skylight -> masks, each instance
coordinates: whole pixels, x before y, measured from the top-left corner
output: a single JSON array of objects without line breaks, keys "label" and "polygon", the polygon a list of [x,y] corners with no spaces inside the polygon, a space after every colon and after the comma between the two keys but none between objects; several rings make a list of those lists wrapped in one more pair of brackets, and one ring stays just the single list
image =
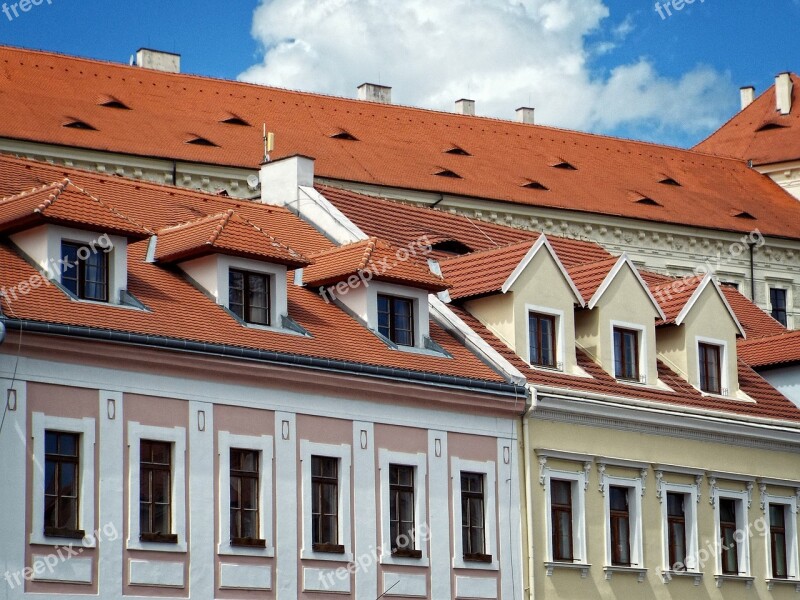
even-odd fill
[{"label": "skylight", "polygon": [[680,183],[674,179],[670,177],[666,177],[666,178],[660,180],[659,183],[666,185],[676,186],[681,187]]},{"label": "skylight", "polygon": [[551,167],[566,170],[578,170],[575,166],[570,163],[566,161],[561,160],[550,165],[553,166]]},{"label": "skylight", "polygon": [[356,137],[350,133],[344,130],[335,133],[329,136],[333,139],[336,139],[350,141],[359,141]]},{"label": "skylight", "polygon": [[550,189],[538,181],[532,180],[528,181],[520,186],[527,189],[532,189],[546,191]]},{"label": "skylight", "polygon": [[128,106],[118,99],[112,96],[108,96],[101,98],[97,105],[107,108],[126,110],[131,110],[129,106]]},{"label": "skylight", "polygon": [[446,153],[454,155],[467,156],[471,156],[471,154],[462,148],[458,146],[454,145],[454,146],[444,151]]},{"label": "skylight", "polygon": [[68,118],[68,121],[63,124],[63,127],[75,129],[87,130],[96,131],[97,129],[93,126],[82,120],[73,118]]},{"label": "skylight", "polygon": [[735,209],[729,212],[733,217],[738,218],[754,220],[757,218],[746,211]]},{"label": "skylight", "polygon": [[453,171],[448,169],[443,169],[433,174],[441,177],[456,178],[462,178],[462,177]]},{"label": "skylight", "polygon": [[252,126],[247,121],[240,117],[234,114],[229,114],[231,115],[221,121],[221,123],[226,124],[240,126]]},{"label": "skylight", "polygon": [[219,147],[215,143],[201,136],[195,136],[186,141],[186,143],[194,145],[204,146],[211,147]]}]

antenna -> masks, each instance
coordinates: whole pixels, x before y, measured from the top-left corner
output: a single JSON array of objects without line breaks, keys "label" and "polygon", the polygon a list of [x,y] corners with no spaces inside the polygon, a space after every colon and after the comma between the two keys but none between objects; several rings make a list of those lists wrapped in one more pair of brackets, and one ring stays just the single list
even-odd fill
[{"label": "antenna", "polygon": [[273,151],[274,149],[275,134],[272,132],[267,132],[266,125],[264,122],[263,127],[263,132],[264,152],[263,163],[267,163],[270,162],[270,158],[269,153]]}]

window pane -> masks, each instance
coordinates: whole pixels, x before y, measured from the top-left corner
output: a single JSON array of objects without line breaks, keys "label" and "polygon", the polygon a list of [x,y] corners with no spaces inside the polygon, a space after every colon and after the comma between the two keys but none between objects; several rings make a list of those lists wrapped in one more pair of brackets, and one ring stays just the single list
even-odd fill
[{"label": "window pane", "polygon": [[258,514],[256,511],[248,510],[242,513],[242,537],[255,539],[258,538]]},{"label": "window pane", "polygon": [[533,364],[539,364],[541,359],[540,347],[539,322],[538,317],[534,314],[529,314],[529,333],[530,355],[530,362]]},{"label": "window pane", "polygon": [[58,520],[57,527],[73,530],[77,530],[77,499],[63,497],[59,499],[58,510]]},{"label": "window pane", "polygon": [[254,510],[258,508],[258,489],[257,480],[248,477],[242,479],[242,508]]},{"label": "window pane", "polygon": [[64,260],[64,266],[62,267],[61,280],[62,285],[73,294],[78,297],[79,291],[78,281],[79,277],[77,252],[78,248],[77,244],[66,243],[62,243],[62,257]]},{"label": "window pane", "polygon": [[49,494],[52,495],[57,493],[57,489],[55,476],[56,470],[56,462],[47,458],[45,465],[45,494]]},{"label": "window pane", "polygon": [[610,489],[610,506],[611,510],[628,512],[628,489],[626,488],[611,486]]},{"label": "window pane", "polygon": [[170,498],[170,472],[161,470],[163,471],[154,471],[152,475],[153,480],[152,489],[152,501],[160,503],[168,503]]},{"label": "window pane", "polygon": [[540,321],[541,337],[541,363],[545,366],[554,366],[555,362],[555,359],[553,355],[554,341],[553,321],[549,318],[544,318]]},{"label": "window pane", "polygon": [[551,480],[551,499],[554,504],[567,505],[571,504],[571,486],[570,482],[558,480]]},{"label": "window pane", "polygon": [[62,496],[75,497],[77,496],[77,465],[74,463],[61,463],[59,466],[59,482],[60,492]]},{"label": "window pane", "polygon": [[170,524],[169,505],[159,504],[155,504],[153,507],[153,533],[170,534]]}]

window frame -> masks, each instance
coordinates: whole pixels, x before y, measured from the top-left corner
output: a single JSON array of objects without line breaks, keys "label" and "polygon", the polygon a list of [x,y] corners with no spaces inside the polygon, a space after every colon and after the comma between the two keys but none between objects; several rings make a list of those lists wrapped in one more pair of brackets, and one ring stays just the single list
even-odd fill
[{"label": "window frame", "polygon": [[89,548],[95,547],[96,543],[92,533],[96,530],[95,521],[95,419],[91,417],[78,419],[48,415],[40,412],[33,412],[31,418],[31,432],[33,440],[33,464],[31,468],[32,485],[31,528],[29,539],[30,544],[47,545],[63,545],[65,537],[46,535],[44,526],[45,488],[44,474],[45,456],[45,431],[58,431],[80,435],[80,445],[78,510],[78,531],[83,531],[87,537],[83,537],[82,546]]},{"label": "window frame", "polygon": [[[798,548],[798,533],[797,520],[798,496],[780,496],[762,492],[761,498],[765,508],[765,517],[767,525],[765,539],[767,559],[767,582],[773,580],[779,582],[800,582],[800,552]],[[773,560],[772,527],[770,509],[770,505],[782,505],[784,509],[784,520],[786,551],[786,561],[787,577],[774,577]]]},{"label": "window frame", "polygon": [[[564,370],[566,367],[565,355],[564,316],[564,311],[526,303],[525,307],[527,318],[525,330],[526,341],[524,358],[531,367],[552,370]],[[532,313],[553,319],[554,323],[553,340],[553,352],[554,366],[541,365],[531,361],[530,348],[530,317]]]},{"label": "window frame", "polygon": [[[642,379],[641,360],[642,334],[642,330],[621,325],[617,324],[612,325],[612,365],[614,378],[619,381],[640,383]],[[634,365],[635,371],[635,376],[631,378],[622,376],[617,373],[617,357],[618,351],[616,339],[618,331],[620,333],[623,341],[623,349],[624,347],[624,336],[627,334],[634,334],[635,338],[637,351],[634,353],[635,361]],[[627,363],[624,359],[624,351],[621,362],[623,370]]]},{"label": "window frame", "polygon": [[[376,295],[376,330],[382,335],[398,346],[408,347],[412,347],[416,346],[417,334],[417,324],[418,304],[415,298],[389,293],[379,291]],[[410,332],[411,344],[400,343],[396,339],[396,329],[394,325],[395,319],[394,317],[395,313],[394,306],[396,302],[400,302],[407,303],[410,309]],[[386,334],[380,330],[380,303],[383,297],[389,300],[389,330]]]},{"label": "window frame", "polygon": [[[56,525],[48,525],[45,518],[44,532],[48,536],[81,539],[85,536],[85,532],[79,528],[80,512],[80,487],[81,483],[80,472],[81,453],[80,448],[80,433],[59,431],[50,429],[45,429],[45,473],[47,473],[47,461],[54,461],[54,481],[56,490],[54,495],[47,493],[47,487],[45,482],[45,513],[49,503],[48,498],[55,496],[56,516]],[[72,498],[62,493],[61,476],[61,467],[66,464],[73,465],[74,479],[72,486],[74,488],[75,520],[76,527],[72,528],[58,526],[61,502],[62,498]],[[75,455],[69,455],[56,452],[52,453],[47,452],[47,435],[64,436],[68,436],[74,439]]]},{"label": "window frame", "polygon": [[[221,555],[260,556],[274,557],[273,520],[273,436],[267,435],[258,436],[234,434],[227,431],[218,431],[219,486],[219,504],[218,508],[219,528],[219,537],[217,545],[217,553]],[[264,547],[236,545],[231,543],[230,520],[230,452],[232,448],[250,449],[259,452],[259,532],[265,543]]]},{"label": "window frame", "polygon": [[[339,492],[340,480],[340,462],[338,457],[331,457],[326,455],[312,454],[311,459],[312,517],[312,550],[319,552],[344,553],[344,546],[339,544],[340,538],[339,526],[340,518]],[[318,513],[321,519],[328,515],[336,518],[335,540],[313,540],[317,528],[314,523],[316,516],[313,509],[314,500],[322,491],[322,486],[334,486],[336,501],[335,513],[328,514],[323,512]],[[314,474],[314,461],[323,461],[333,467],[334,472],[333,476]]]},{"label": "window frame", "polygon": [[[696,361],[697,369],[697,388],[703,395],[720,396],[727,397],[731,395],[732,391],[730,387],[729,371],[728,366],[729,356],[729,351],[728,342],[724,340],[702,336],[695,336],[695,347],[697,355]],[[720,358],[719,366],[720,376],[719,378],[720,388],[720,393],[709,392],[702,389],[700,376],[701,372],[700,353],[700,345],[702,344],[709,346],[715,346],[719,348]]]},{"label": "window frame", "polygon": [[[770,308],[770,314],[773,318],[786,327],[788,327],[789,303],[790,300],[789,295],[789,289],[781,285],[768,285],[768,293]],[[783,303],[784,305],[782,309],[775,309],[773,301],[773,292],[783,292]],[[779,319],[781,310],[783,313],[783,319]],[[776,311],[778,314],[776,317]]]},{"label": "window frame", "polygon": [[[234,315],[248,325],[256,325],[264,327],[272,327],[274,317],[273,302],[273,274],[262,271],[258,271],[237,267],[239,266],[228,266],[228,300],[227,307]],[[266,305],[265,309],[267,322],[254,321],[249,318],[252,307],[249,300],[250,280],[250,276],[263,278],[266,298]],[[234,273],[242,275],[242,314],[238,315],[232,307],[231,298],[231,294],[232,286],[230,280]]]},{"label": "window frame", "polygon": [[[717,395],[721,395],[723,390],[722,382],[723,360],[723,347],[703,341],[698,341],[698,355],[699,377],[699,383],[701,391],[710,394]],[[717,389],[711,389],[709,383],[711,380],[709,376],[709,367],[711,363],[708,359],[708,352],[716,353],[716,375]]]},{"label": "window frame", "polygon": [[[542,483],[545,491],[545,508],[547,543],[545,564],[562,565],[560,564],[589,566],[587,548],[586,521],[586,490],[588,479],[585,471],[570,471],[556,470],[545,467]],[[551,483],[553,479],[568,481],[571,485],[572,501],[572,538],[573,558],[572,562],[558,561],[554,558],[552,510],[551,491]]]},{"label": "window frame", "polygon": [[[334,445],[301,440],[300,445],[302,500],[302,544],[299,558],[325,561],[352,562],[351,521],[352,508],[351,503],[351,446],[347,444]],[[338,540],[344,551],[340,553],[325,552],[314,550],[312,539],[312,495],[311,456],[323,456],[339,459],[338,476]]]},{"label": "window frame", "polygon": [[[750,536],[747,529],[748,517],[748,506],[750,502],[748,492],[717,489],[714,499],[714,513],[716,568],[717,577],[751,577],[750,552]],[[735,502],[736,527],[734,531],[745,531],[742,542],[737,542],[738,573],[723,573],[722,562],[723,551],[721,538],[720,503],[721,499],[729,499]]]},{"label": "window frame", "polygon": [[[642,478],[631,478],[603,475],[605,550],[605,568],[620,568],[641,569],[645,568],[644,563],[642,502]],[[610,502],[610,487],[627,488],[628,492],[629,546],[630,564],[618,565],[613,563],[612,535],[611,522],[612,518]]]},{"label": "window frame", "polygon": [[[76,256],[81,249],[86,248],[90,253],[101,257],[104,277],[104,281],[100,282],[102,285],[103,294],[102,298],[87,297],[85,288],[87,283],[86,274],[88,259],[80,259],[78,256],[78,263],[73,267],[77,269],[77,274],[75,278],[77,291],[67,290],[79,300],[94,302],[105,303],[109,303],[111,278],[110,268],[109,253],[104,251],[97,246],[93,252],[89,243],[71,240],[72,239],[62,238],[60,252],[62,260],[66,261],[65,245],[75,247]],[[68,289],[64,281],[64,277],[66,270],[62,269],[60,275],[60,282],[64,289]]]},{"label": "window frame", "polygon": [[[497,512],[496,465],[495,461],[480,462],[451,457],[451,489],[453,512],[453,548],[453,568],[462,569],[493,570],[499,570],[499,562],[495,546],[497,542]],[[482,474],[484,478],[484,556],[491,556],[491,561],[484,562],[465,560],[463,549],[462,518],[461,472]]]},{"label": "window frame", "polygon": [[[465,471],[461,470],[460,475],[460,492],[462,511],[462,555],[465,561],[489,562],[492,556],[486,553],[486,502],[485,473]],[[480,512],[483,516],[481,527],[473,526],[468,516],[466,527],[463,520],[466,503],[466,510],[469,514],[472,499],[480,502]],[[482,540],[480,548],[470,548],[468,553],[466,546],[470,544],[472,529],[479,529]],[[480,483],[480,490],[465,489],[465,478],[473,478]],[[464,533],[465,527],[470,535],[465,540]]]},{"label": "window frame", "polygon": [[[169,476],[169,499],[167,505],[169,509],[169,533],[161,533],[150,531],[146,532],[142,530],[143,526],[141,519],[141,491],[138,506],[140,511],[139,532],[139,539],[146,542],[167,543],[177,543],[177,534],[172,533],[173,529],[172,516],[172,508],[174,500],[172,487],[173,469],[173,443],[160,440],[153,440],[142,438],[139,442],[140,451],[139,466],[140,487],[144,472],[152,474],[160,472],[167,472]],[[141,449],[143,444],[156,444],[167,447],[169,454],[169,463],[146,462],[142,461]],[[155,508],[158,504],[151,496],[147,504],[150,512],[149,517],[152,521]]]},{"label": "window frame", "polygon": [[[699,496],[698,484],[685,484],[662,482],[660,491],[661,497],[662,527],[662,537],[663,571],[673,573],[677,572],[691,574],[699,573],[697,561],[699,550],[698,500]],[[686,553],[683,570],[675,570],[670,558],[670,549],[667,496],[669,494],[680,494],[685,496],[684,509]]]},{"label": "window frame", "polygon": [[[550,517],[553,531],[550,539],[554,562],[574,563],[575,559],[574,528],[574,504],[573,482],[565,479],[551,478],[549,481],[549,488],[547,492],[550,500]],[[564,557],[556,556],[555,540],[559,537],[556,524],[561,522],[556,517],[556,512],[567,512],[569,519],[569,550],[568,557]],[[553,499],[553,489],[556,482],[559,484],[564,484],[569,487],[569,504],[556,504]]]},{"label": "window frame", "polygon": [[[427,456],[424,452],[416,454],[392,451],[385,449],[379,449],[378,461],[380,482],[381,524],[381,553],[380,560],[381,564],[429,566],[427,535],[428,528],[427,517],[427,491],[426,487],[427,471]],[[406,557],[392,554],[391,547],[389,468],[391,464],[406,465],[414,468],[414,500],[415,534],[414,547],[422,553],[419,558]]]},{"label": "window frame", "polygon": [[[167,427],[143,425],[135,421],[129,421],[127,431],[128,459],[128,538],[125,546],[130,550],[148,550],[152,551],[182,553],[187,551],[186,530],[186,431],[183,426]],[[172,443],[171,466],[172,470],[171,485],[171,516],[172,532],[176,537],[176,543],[151,542],[139,539],[140,527],[139,519],[140,467],[140,443],[141,439]]]}]

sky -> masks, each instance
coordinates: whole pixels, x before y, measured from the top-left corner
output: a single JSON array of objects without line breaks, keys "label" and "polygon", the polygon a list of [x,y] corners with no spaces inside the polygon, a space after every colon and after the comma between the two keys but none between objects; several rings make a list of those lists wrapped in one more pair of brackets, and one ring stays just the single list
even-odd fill
[{"label": "sky", "polygon": [[181,53],[183,72],[349,97],[365,81],[392,86],[393,103],[452,111],[455,99],[474,98],[479,115],[513,120],[517,106],[535,107],[536,123],[690,147],[713,131],[739,110],[739,86],[754,85],[760,95],[782,71],[800,71],[800,48],[796,33],[800,24],[800,0],[523,0],[185,0],[31,0],[23,12],[18,0],[0,0],[0,43],[126,63],[140,46]]}]

